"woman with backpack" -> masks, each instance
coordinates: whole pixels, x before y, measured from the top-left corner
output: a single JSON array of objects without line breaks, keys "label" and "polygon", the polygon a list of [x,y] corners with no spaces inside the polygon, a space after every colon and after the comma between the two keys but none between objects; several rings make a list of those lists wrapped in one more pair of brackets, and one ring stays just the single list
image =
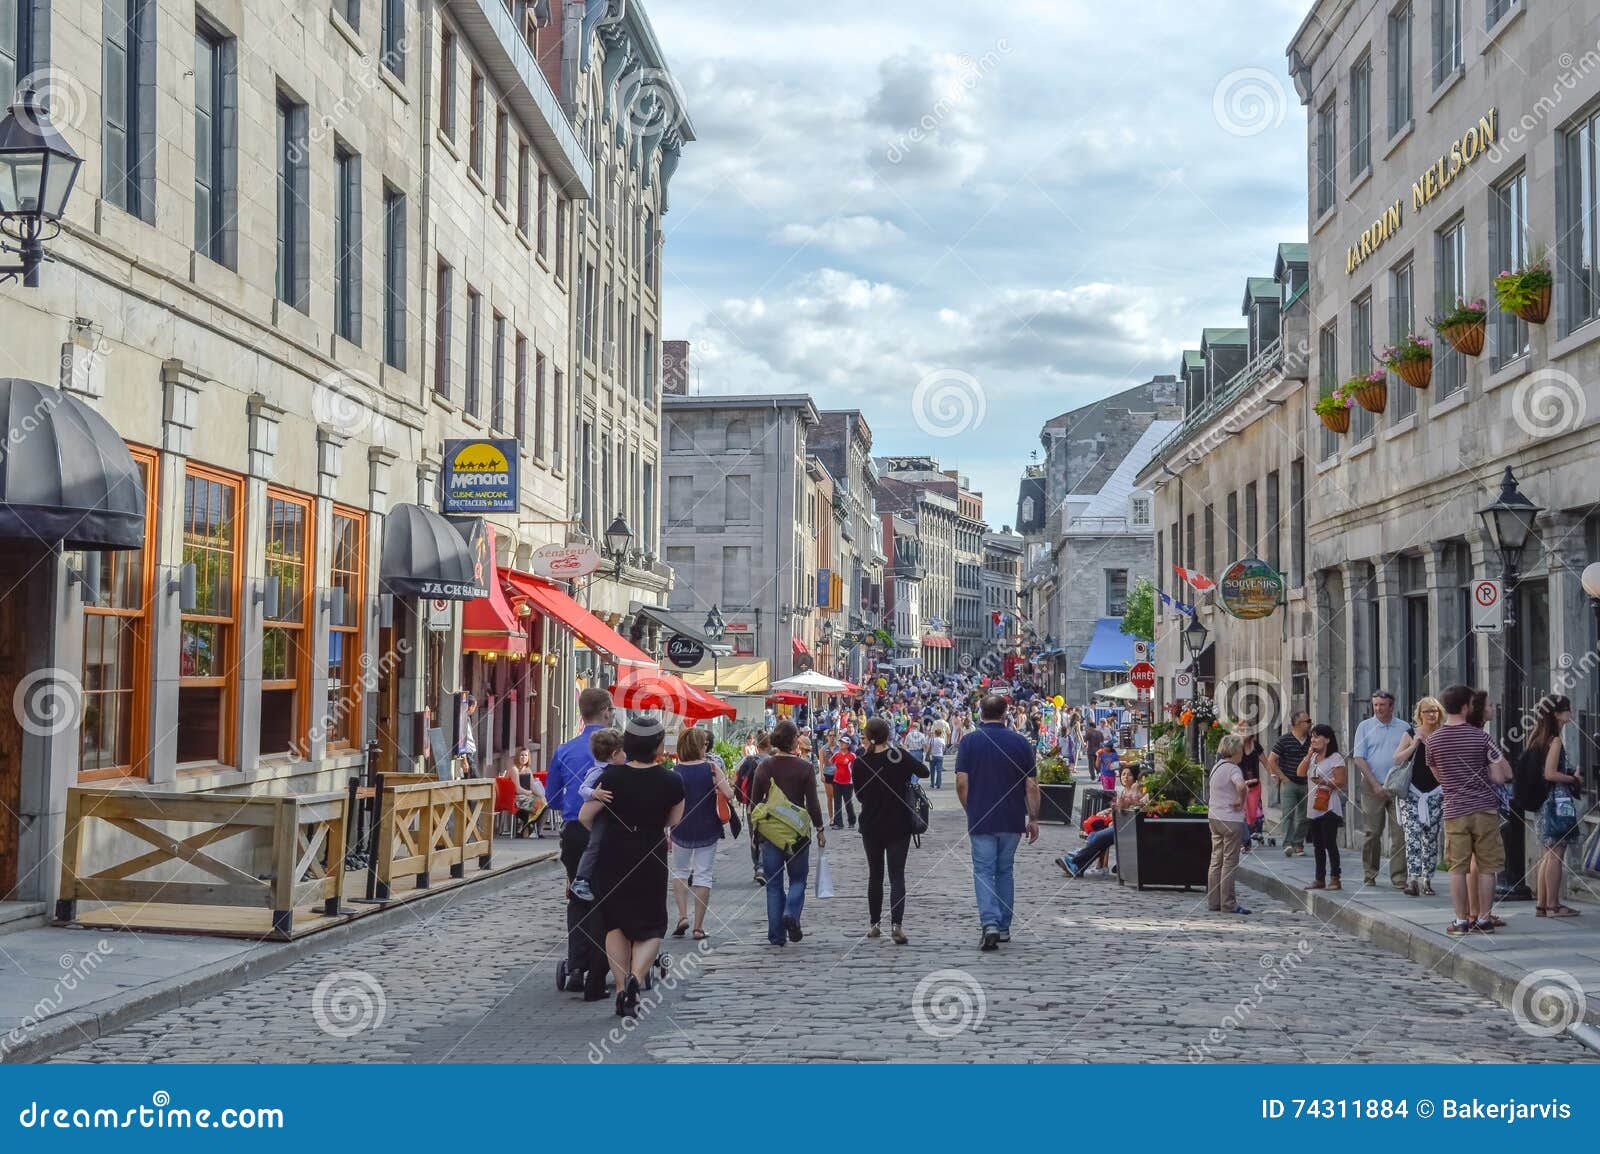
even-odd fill
[{"label": "woman with backpack", "polygon": [[[804,735],[793,722],[785,721],[775,726],[770,739],[775,752],[757,767],[751,792],[756,805],[750,818],[754,837],[759,835],[762,873],[765,877],[769,943],[782,947],[786,939],[798,943],[803,937],[801,923],[809,866],[809,850],[813,836],[819,849],[825,848],[824,820],[818,794],[816,768],[801,752],[806,743]],[[775,800],[788,813],[803,811],[803,818],[796,814],[797,830],[780,844],[762,831],[764,824],[774,835],[784,824],[794,829],[794,822],[765,823],[761,814]]]},{"label": "woman with backpack", "polygon": [[879,939],[885,871],[889,880],[892,941],[903,946],[908,940],[902,929],[906,897],[905,869],[911,838],[916,831],[912,806],[908,794],[913,778],[928,778],[931,770],[913,755],[891,745],[891,730],[884,718],[869,719],[864,732],[866,749],[857,756],[853,767],[856,796],[861,805],[860,830],[869,870],[867,892],[869,919],[868,938]]},{"label": "woman with backpack", "polygon": [[1565,851],[1579,829],[1577,803],[1582,791],[1582,778],[1573,772],[1561,735],[1562,728],[1573,720],[1571,701],[1566,696],[1549,696],[1539,702],[1536,723],[1523,754],[1523,762],[1530,772],[1519,774],[1525,780],[1524,792],[1533,793],[1526,801],[1536,801],[1541,791],[1544,795],[1538,807],[1540,836],[1544,851],[1537,873],[1536,916],[1566,918],[1578,916],[1579,911],[1562,903],[1560,899]]}]

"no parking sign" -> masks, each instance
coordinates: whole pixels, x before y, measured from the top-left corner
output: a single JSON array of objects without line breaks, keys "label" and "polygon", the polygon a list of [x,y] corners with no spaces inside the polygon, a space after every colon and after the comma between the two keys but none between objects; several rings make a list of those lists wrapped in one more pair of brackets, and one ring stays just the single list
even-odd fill
[{"label": "no parking sign", "polygon": [[1471,595],[1473,629],[1474,633],[1501,633],[1504,626],[1504,610],[1502,585],[1498,580],[1483,579],[1473,582]]}]

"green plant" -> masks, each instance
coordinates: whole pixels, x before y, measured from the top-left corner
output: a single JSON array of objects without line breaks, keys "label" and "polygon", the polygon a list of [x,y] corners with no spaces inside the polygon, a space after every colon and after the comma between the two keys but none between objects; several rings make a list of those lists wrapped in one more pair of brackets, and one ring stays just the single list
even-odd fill
[{"label": "green plant", "polygon": [[1395,345],[1385,347],[1379,355],[1380,362],[1387,367],[1392,368],[1401,364],[1432,359],[1432,341],[1413,333],[1408,333],[1404,340]]},{"label": "green plant", "polygon": [[1314,405],[1314,412],[1320,416],[1350,409],[1354,403],[1354,399],[1346,390],[1346,385],[1339,385],[1320,397]]},{"label": "green plant", "polygon": [[1352,395],[1356,392],[1371,385],[1387,385],[1387,375],[1383,367],[1377,367],[1363,375],[1353,377],[1347,380],[1341,388],[1346,395]]},{"label": "green plant", "polygon": [[1471,325],[1484,323],[1487,315],[1487,302],[1482,298],[1470,300],[1458,297],[1454,307],[1438,317],[1430,317],[1429,322],[1435,329],[1441,331],[1461,325]]},{"label": "green plant", "polygon": [[1149,729],[1149,739],[1152,746],[1158,745],[1176,733],[1181,737],[1182,726],[1174,720],[1164,720],[1151,725]]},{"label": "green plant", "polygon": [[1147,794],[1153,801],[1166,801],[1186,805],[1204,797],[1204,774],[1202,766],[1187,755],[1182,748],[1182,735],[1178,734],[1175,739],[1170,739],[1156,760],[1156,767],[1141,779]]},{"label": "green plant", "polygon": [[742,748],[727,739],[719,739],[714,743],[713,751],[720,757],[728,771],[732,772],[743,758]]},{"label": "green plant", "polygon": [[1050,756],[1039,760],[1036,770],[1038,785],[1068,785],[1073,781],[1072,769],[1060,757]]},{"label": "green plant", "polygon": [[1548,259],[1544,255],[1539,255],[1522,269],[1502,271],[1494,280],[1493,285],[1496,298],[1500,307],[1509,312],[1516,312],[1534,306],[1543,292],[1553,285],[1553,277]]},{"label": "green plant", "polygon": [[1126,596],[1120,632],[1148,642],[1154,639],[1155,588],[1149,577],[1140,577]]}]

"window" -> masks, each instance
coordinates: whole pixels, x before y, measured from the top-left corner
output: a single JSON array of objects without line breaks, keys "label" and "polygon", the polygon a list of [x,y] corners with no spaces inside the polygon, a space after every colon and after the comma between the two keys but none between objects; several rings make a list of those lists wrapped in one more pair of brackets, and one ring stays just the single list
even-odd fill
[{"label": "window", "polygon": [[731,475],[726,478],[724,486],[724,520],[729,523],[744,523],[752,519],[753,506],[749,475]]},{"label": "window", "polygon": [[336,0],[336,9],[345,19],[352,29],[360,30],[361,0]]},{"label": "window", "polygon": [[1334,208],[1337,191],[1336,184],[1337,146],[1336,123],[1336,101],[1331,97],[1318,112],[1316,119],[1316,138],[1317,142],[1316,159],[1316,211],[1319,218]]},{"label": "window", "polygon": [[577,447],[578,456],[575,462],[579,492],[578,507],[583,528],[592,534],[595,524],[592,470],[593,452],[593,429],[591,423],[584,421],[580,430],[580,443]]},{"label": "window", "polygon": [[[557,197],[555,211],[556,242],[555,257],[555,274],[557,278],[564,278],[566,270],[567,204],[566,199]],[[540,178],[541,185],[546,181],[542,172]],[[544,198],[541,194],[541,213]]]},{"label": "window", "polygon": [[[1365,375],[1372,370],[1372,349],[1373,331],[1372,327],[1373,301],[1369,291],[1353,303],[1351,309],[1350,354],[1350,374],[1351,378]],[[1358,442],[1372,435],[1376,424],[1375,415],[1359,405],[1352,408],[1352,436],[1354,441]]]},{"label": "window", "polygon": [[34,22],[33,8],[36,0],[8,0],[0,5],[0,93],[13,94],[21,80],[31,75],[35,67],[33,58]]},{"label": "window", "polygon": [[485,139],[484,135],[485,97],[485,85],[482,77],[475,68],[470,71],[469,94],[469,164],[472,172],[482,177],[485,165]]},{"label": "window", "polygon": [[496,203],[503,207],[509,205],[510,183],[509,158],[509,116],[503,108],[496,109],[495,178],[495,188],[494,192]]},{"label": "window", "polygon": [[239,548],[237,515],[241,492],[239,478],[191,465],[185,477],[182,564],[195,566],[195,599],[193,609],[181,615],[177,742],[177,762],[232,765],[232,719],[235,713]]},{"label": "window", "polygon": [[1570,332],[1600,316],[1600,198],[1597,194],[1597,176],[1600,163],[1600,112],[1597,112],[1563,135],[1561,154],[1561,194],[1558,198],[1560,225],[1562,275],[1566,286],[1564,332]]},{"label": "window", "polygon": [[362,239],[360,157],[336,144],[335,151],[336,180],[334,214],[335,270],[334,298],[335,332],[353,344],[361,344],[361,280],[362,276],[361,245]]},{"label": "window", "polygon": [[1259,534],[1259,515],[1257,482],[1251,481],[1246,486],[1244,492],[1244,528],[1243,551],[1250,556],[1256,556],[1260,539]]},{"label": "window", "polygon": [[654,550],[656,546],[656,515],[655,468],[653,463],[647,462],[643,464],[641,501],[642,507],[642,540],[647,550]]},{"label": "window", "polygon": [[[1525,169],[1494,188],[1492,206],[1490,267],[1496,270],[1516,271],[1525,268],[1529,262],[1527,235],[1527,207],[1528,185]],[[1493,314],[1494,346],[1493,364],[1497,368],[1529,352],[1529,327],[1526,321],[1500,308],[1490,292],[1489,297]]]},{"label": "window", "polygon": [[670,523],[685,525],[691,521],[694,507],[694,477],[688,473],[668,476],[668,518]]},{"label": "window", "polygon": [[454,142],[456,135],[456,38],[452,30],[445,26],[441,35],[441,56],[439,102],[439,115],[440,127],[446,137]]},{"label": "window", "polygon": [[1134,527],[1148,527],[1152,520],[1152,501],[1150,497],[1144,496],[1134,496],[1131,501],[1132,523]]},{"label": "window", "polygon": [[[1466,229],[1464,220],[1458,219],[1436,234],[1436,307],[1441,314],[1453,308],[1466,292]],[[1441,338],[1434,342],[1434,380],[1437,397],[1442,398],[1450,395],[1465,386],[1465,355]]]},{"label": "window", "polygon": [[406,363],[406,196],[398,190],[386,187],[384,193],[384,354],[387,365],[404,371]]},{"label": "window", "polygon": [[1266,507],[1266,560],[1274,571],[1282,573],[1280,475],[1276,469],[1267,474],[1265,495]]},{"label": "window", "polygon": [[653,408],[656,402],[655,340],[653,334],[647,331],[643,333],[642,356],[642,388],[646,403]]},{"label": "window", "polygon": [[1185,533],[1186,540],[1185,547],[1185,558],[1184,567],[1194,571],[1195,565],[1195,515],[1191,513],[1186,516]]},{"label": "window", "polygon": [[[1238,557],[1241,545],[1240,532],[1238,490],[1228,493],[1226,500],[1225,528],[1226,534],[1225,546],[1229,557]],[[1215,572],[1208,559],[1207,571],[1210,576]],[[1224,565],[1229,563],[1225,556]]]},{"label": "window", "polygon": [[[1203,520],[1203,553],[1204,573],[1209,574],[1216,572],[1216,558],[1215,554],[1216,530],[1214,506],[1209,503],[1205,506]],[[1191,518],[1189,528],[1191,539],[1189,549],[1189,562],[1187,567],[1194,569],[1193,523]]]},{"label": "window", "polygon": [[1128,577],[1128,569],[1111,569],[1105,571],[1106,617],[1122,617],[1126,608]]},{"label": "window", "polygon": [[543,460],[545,455],[546,438],[545,434],[546,412],[546,362],[543,352],[535,352],[534,368],[533,449],[536,459]]},{"label": "window", "polygon": [[216,263],[231,264],[226,242],[230,232],[228,203],[232,196],[231,157],[228,143],[232,133],[231,110],[224,91],[231,78],[232,41],[200,26],[195,35],[195,249]]},{"label": "window", "polygon": [[265,574],[268,582],[277,582],[277,613],[265,615],[262,648],[260,752],[266,756],[305,752],[304,740],[309,730],[310,634],[308,630],[309,566],[313,554],[311,544],[311,498],[269,489],[266,502]]},{"label": "window", "polygon": [[1408,1],[1392,11],[1388,18],[1388,128],[1391,138],[1403,130],[1413,120],[1413,58],[1412,37],[1413,19],[1411,2]]},{"label": "window", "polygon": [[[1337,333],[1336,324],[1331,323],[1320,329],[1318,347],[1318,367],[1319,397],[1329,395],[1339,382],[1338,372]],[[1325,426],[1321,428],[1321,459],[1325,460],[1336,454],[1338,448],[1337,435]]]},{"label": "window", "polygon": [[[557,469],[562,468],[562,456],[564,444],[565,401],[564,374],[562,370],[556,368],[553,372],[552,407],[551,439],[552,447],[552,466]],[[543,359],[542,353],[539,362],[542,367]]]},{"label": "window", "polygon": [[405,80],[406,29],[405,24],[405,0],[382,0],[382,26],[380,32],[380,62],[399,79]]},{"label": "window", "polygon": [[435,394],[449,401],[452,392],[451,367],[453,272],[450,265],[441,259],[438,263],[436,275],[435,360]]},{"label": "window", "polygon": [[467,292],[466,369],[466,380],[464,405],[467,412],[474,416],[481,416],[481,322],[482,300],[481,295],[468,285]]},{"label": "window", "polygon": [[[547,251],[548,181],[547,175],[542,168],[538,172],[536,186],[537,209],[536,232],[536,250],[539,256],[545,256]],[[561,269],[558,263],[558,274]]]},{"label": "window", "polygon": [[491,399],[489,420],[492,428],[506,429],[506,369],[505,354],[506,322],[503,316],[496,312],[492,316],[491,337]]},{"label": "window", "polygon": [[[141,775],[147,743],[146,705],[149,689],[149,649],[151,634],[151,557],[144,549],[103,551],[100,555],[100,581],[93,601],[83,604],[84,622],[79,770],[79,782]],[[145,487],[149,538],[155,540],[157,457],[153,451],[129,446]]]},{"label": "window", "polygon": [[644,250],[643,257],[643,282],[653,289],[657,287],[656,276],[656,231],[654,213],[646,209],[643,214],[643,225],[642,229]]},{"label": "window", "polygon": [[528,350],[527,340],[520,332],[515,335],[514,374],[514,432],[520,447],[526,439],[527,433]]},{"label": "window", "polygon": [[104,199],[147,222],[154,219],[155,102],[155,5],[153,0],[103,0],[102,90]]},{"label": "window", "polygon": [[1456,72],[1462,68],[1461,12],[1461,0],[1433,0],[1433,25],[1432,32],[1433,54],[1433,87],[1437,89]]},{"label": "window", "polygon": [[1485,28],[1491,28],[1514,9],[1519,0],[1487,0],[1485,8]]},{"label": "window", "polygon": [[749,546],[724,546],[722,552],[722,606],[744,606],[750,602],[751,550]]},{"label": "window", "polygon": [[1369,51],[1350,71],[1350,175],[1353,180],[1371,169],[1371,102],[1372,58]]},{"label": "window", "polygon": [[280,93],[277,100],[278,166],[277,276],[276,281],[277,299],[303,312],[308,311],[308,218],[307,207],[308,175],[305,106]]},{"label": "window", "polygon": [[331,611],[326,664],[328,713],[325,728],[329,748],[351,747],[359,744],[362,685],[360,659],[362,644],[361,627],[364,617],[365,516],[361,513],[336,507],[332,517],[332,534],[330,588],[336,592]]},{"label": "window", "polygon": [[600,473],[601,499],[600,514],[608,525],[618,512],[614,501],[613,478],[613,450],[611,437],[602,432],[601,439]]},{"label": "window", "polygon": [[[1389,324],[1390,344],[1397,344],[1414,331],[1415,319],[1414,265],[1408,260],[1391,271],[1390,313]],[[1417,406],[1416,390],[1391,373],[1389,377],[1389,403],[1393,418],[1397,422],[1414,413]]]},{"label": "window", "polygon": [[517,194],[517,227],[526,237],[530,224],[530,149],[527,142],[519,139],[518,147]]},{"label": "window", "polygon": [[1305,464],[1303,458],[1297,458],[1292,462],[1291,471],[1290,517],[1291,521],[1291,561],[1290,584],[1297,588],[1304,585],[1306,570],[1307,524],[1305,505]]}]

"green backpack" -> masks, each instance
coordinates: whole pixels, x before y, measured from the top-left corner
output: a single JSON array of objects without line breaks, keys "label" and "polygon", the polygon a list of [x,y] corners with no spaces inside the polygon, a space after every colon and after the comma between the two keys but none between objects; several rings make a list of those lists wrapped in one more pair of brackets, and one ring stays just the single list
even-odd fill
[{"label": "green backpack", "polygon": [[766,799],[755,806],[750,815],[752,827],[759,836],[786,854],[800,843],[810,838],[812,830],[810,816],[805,808],[789,800],[775,781],[771,781]]}]

